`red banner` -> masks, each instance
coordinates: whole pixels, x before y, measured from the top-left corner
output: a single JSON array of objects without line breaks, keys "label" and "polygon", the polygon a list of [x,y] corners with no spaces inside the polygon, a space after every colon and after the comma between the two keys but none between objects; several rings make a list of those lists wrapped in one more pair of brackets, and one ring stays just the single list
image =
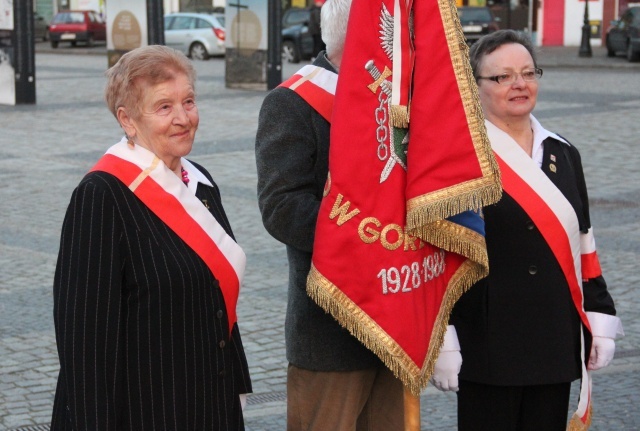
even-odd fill
[{"label": "red banner", "polygon": [[476,209],[499,200],[501,192],[498,168],[490,149],[476,87],[468,62],[468,49],[458,21],[455,3],[449,1],[353,0],[332,117],[329,175],[318,219],[312,266],[307,288],[310,296],[369,348],[417,395],[426,385],[434,367],[452,307],[463,292],[488,272],[483,223]]}]

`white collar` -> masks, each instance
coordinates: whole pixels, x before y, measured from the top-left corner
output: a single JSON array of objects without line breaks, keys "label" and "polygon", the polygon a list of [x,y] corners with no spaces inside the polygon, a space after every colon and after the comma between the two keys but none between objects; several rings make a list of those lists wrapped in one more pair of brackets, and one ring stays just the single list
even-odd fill
[{"label": "white collar", "polygon": [[551,137],[564,143],[568,145],[567,141],[558,135],[549,131],[543,127],[537,119],[531,114],[530,115],[531,125],[533,133],[533,137],[532,158],[540,168],[542,166],[543,160],[544,147],[543,143],[546,138]]},{"label": "white collar", "polygon": [[[205,175],[199,170],[189,161],[185,158],[181,158],[181,163],[182,167],[186,170],[188,175],[189,181],[187,188],[195,195],[197,188],[197,184],[201,183],[210,187],[213,187],[213,185]],[[144,154],[146,153],[148,158],[150,157],[151,159],[156,155],[149,150],[139,145],[136,147]],[[121,145],[127,145],[128,140],[124,136],[119,143]]]},{"label": "white collar", "polygon": [[181,158],[182,167],[186,170],[188,174],[189,182],[187,186],[189,190],[193,192],[194,196],[196,191],[198,182],[213,188],[213,185],[205,175],[199,170],[189,161],[185,158]]}]

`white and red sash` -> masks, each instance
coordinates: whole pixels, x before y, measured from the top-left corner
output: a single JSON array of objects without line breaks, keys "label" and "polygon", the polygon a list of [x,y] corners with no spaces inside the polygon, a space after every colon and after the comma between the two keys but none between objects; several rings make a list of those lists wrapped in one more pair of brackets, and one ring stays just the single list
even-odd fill
[{"label": "white and red sash", "polygon": [[[585,276],[589,278],[600,275],[600,268],[595,251],[595,244],[591,230],[586,234],[581,234],[578,219],[573,207],[560,191],[536,164],[509,135],[490,122],[486,121],[487,132],[501,171],[503,188],[525,211],[531,218],[549,245],[562,270],[568,284],[573,302],[585,327],[590,330],[590,326],[583,305],[582,281]],[[582,382],[579,405],[570,422],[569,429],[587,429],[590,423],[591,403],[591,386],[590,375],[586,368],[583,336],[581,353],[582,357]],[[585,268],[581,267],[584,260]]]},{"label": "white and red sash", "polygon": [[[243,250],[228,234],[203,204],[155,154],[140,146],[129,147],[125,138],[118,143],[112,146],[91,170],[107,172],[120,180],[155,214],[191,248],[195,251],[206,264],[219,282],[225,301],[230,332],[237,319],[236,306],[246,263],[246,256]],[[199,171],[197,175],[191,175],[202,182],[209,182]],[[194,172],[195,168],[191,165],[189,172]]]},{"label": "white and red sash", "polygon": [[280,85],[280,87],[288,88],[294,91],[299,95],[322,116],[330,123],[333,109],[334,99],[338,76],[337,74],[326,69],[312,65],[306,65],[298,71],[291,77]]}]

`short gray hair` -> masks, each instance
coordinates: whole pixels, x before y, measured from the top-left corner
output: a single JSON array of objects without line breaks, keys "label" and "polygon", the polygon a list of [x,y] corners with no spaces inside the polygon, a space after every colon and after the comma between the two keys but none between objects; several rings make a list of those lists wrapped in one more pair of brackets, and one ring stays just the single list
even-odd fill
[{"label": "short gray hair", "polygon": [[535,50],[531,41],[528,36],[510,29],[496,31],[484,36],[472,45],[469,52],[470,62],[474,76],[478,76],[480,66],[484,56],[490,54],[500,47],[507,44],[519,44],[525,47],[532,57],[535,68],[537,65]]},{"label": "short gray hair", "polygon": [[332,56],[343,52],[347,28],[348,21],[352,0],[327,0],[321,8],[321,29],[322,39],[325,44],[328,55]]},{"label": "short gray hair", "polygon": [[129,110],[129,114],[135,117],[139,114],[138,102],[142,99],[142,94],[145,84],[153,85],[174,79],[178,74],[183,74],[188,78],[191,85],[195,88],[196,73],[192,63],[185,55],[175,49],[160,45],[150,45],[134,49],[124,54],[115,65],[106,71],[107,83],[105,89],[105,98],[108,108],[117,119],[118,108],[123,107]]}]

